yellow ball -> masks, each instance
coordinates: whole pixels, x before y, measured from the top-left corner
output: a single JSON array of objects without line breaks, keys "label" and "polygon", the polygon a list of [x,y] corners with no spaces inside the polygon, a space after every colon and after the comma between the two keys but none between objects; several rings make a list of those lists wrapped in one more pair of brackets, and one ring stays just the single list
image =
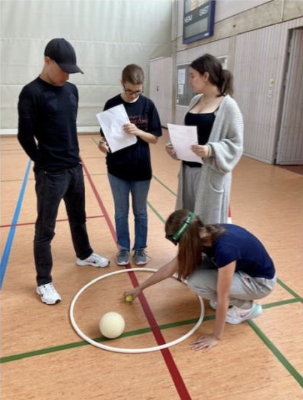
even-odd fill
[{"label": "yellow ball", "polygon": [[128,302],[132,302],[133,300],[133,296],[132,295],[128,295],[125,297],[125,301]]},{"label": "yellow ball", "polygon": [[102,335],[108,338],[113,339],[119,337],[123,332],[125,328],[125,321],[121,314],[120,314],[116,312],[108,312],[101,317],[99,325]]}]

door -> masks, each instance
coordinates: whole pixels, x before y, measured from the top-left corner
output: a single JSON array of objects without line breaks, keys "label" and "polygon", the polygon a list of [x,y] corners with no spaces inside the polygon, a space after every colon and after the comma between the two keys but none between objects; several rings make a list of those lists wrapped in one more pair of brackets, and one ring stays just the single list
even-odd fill
[{"label": "door", "polygon": [[277,151],[276,164],[285,165],[299,165],[303,164],[303,29],[296,29],[292,31],[292,35],[290,45],[289,60],[285,83],[285,91],[280,131]]},{"label": "door", "polygon": [[162,58],[156,59],[150,61],[150,97],[155,104],[159,114],[162,126],[167,128],[167,123],[172,123],[172,115],[173,93],[172,91],[173,87],[172,83],[173,79],[172,72],[172,60],[171,56],[166,58]]}]

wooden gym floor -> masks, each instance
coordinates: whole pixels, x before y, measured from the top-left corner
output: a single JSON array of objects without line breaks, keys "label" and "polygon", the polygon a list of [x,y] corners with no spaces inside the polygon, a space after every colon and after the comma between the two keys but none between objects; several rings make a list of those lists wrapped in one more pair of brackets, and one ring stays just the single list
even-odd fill
[{"label": "wooden gym floor", "polygon": [[[183,342],[164,350],[142,354],[126,354],[99,349],[82,340],[70,326],[69,309],[72,299],[85,284],[102,275],[121,269],[114,264],[116,249],[113,221],[113,203],[108,183],[104,155],[97,149],[98,135],[84,135],[79,138],[86,179],[87,223],[91,243],[95,251],[111,259],[110,268],[77,267],[63,203],[60,209],[52,248],[54,261],[53,276],[55,285],[62,297],[62,302],[54,306],[45,306],[35,293],[35,275],[32,250],[36,205],[32,166],[15,138],[2,138],[1,143],[1,251],[2,255],[1,268],[2,301],[1,312],[1,399],[6,400],[48,399],[81,400],[99,399],[110,400],[126,399],[139,400],[185,399],[202,400],[287,400],[302,399],[303,373],[302,345],[303,329],[302,239],[303,217],[303,175],[290,170],[269,165],[244,157],[234,171],[231,204],[233,223],[244,226],[258,236],[266,245],[276,264],[279,280],[274,293],[262,301],[264,311],[261,317],[238,326],[226,325],[225,337],[217,347],[206,353],[192,351],[189,344],[201,334],[212,331],[214,314],[207,304],[204,321],[197,332]],[[184,335],[192,328],[200,314],[199,300],[183,284],[171,279],[145,290],[143,302],[137,300],[131,305],[123,302],[122,294],[125,289],[148,277],[151,272],[137,272],[114,275],[99,281],[80,296],[75,307],[75,319],[83,333],[94,339],[99,338],[98,321],[101,315],[108,311],[119,311],[126,320],[126,330],[120,339],[103,341],[104,344],[121,348],[141,348],[152,347],[172,341]],[[176,248],[164,238],[164,220],[174,210],[178,165],[165,154],[164,144],[167,139],[165,130],[164,135],[156,146],[152,146],[153,178],[149,199],[149,262],[147,267],[157,269],[174,256]]]}]

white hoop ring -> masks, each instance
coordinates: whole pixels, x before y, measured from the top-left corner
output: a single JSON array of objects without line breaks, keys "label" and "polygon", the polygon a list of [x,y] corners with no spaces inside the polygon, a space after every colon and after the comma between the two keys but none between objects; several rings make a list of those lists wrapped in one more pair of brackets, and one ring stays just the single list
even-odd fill
[{"label": "white hoop ring", "polygon": [[132,269],[119,270],[99,276],[84,286],[76,295],[72,301],[69,314],[71,323],[74,329],[80,337],[81,337],[86,341],[96,347],[106,350],[121,353],[144,353],[156,351],[164,349],[170,347],[179,343],[186,339],[196,331],[202,322],[204,317],[204,304],[202,299],[198,296],[201,306],[201,313],[199,319],[195,325],[189,332],[177,339],[173,341],[166,343],[162,345],[151,347],[138,349],[120,348],[112,346],[108,346],[101,343],[99,343],[88,337],[82,332],[76,323],[74,317],[73,313],[75,304],[80,295],[89,287],[98,281],[106,278],[113,275],[123,273],[133,272],[140,271],[153,272],[157,272],[157,269],[145,268],[130,268]]}]

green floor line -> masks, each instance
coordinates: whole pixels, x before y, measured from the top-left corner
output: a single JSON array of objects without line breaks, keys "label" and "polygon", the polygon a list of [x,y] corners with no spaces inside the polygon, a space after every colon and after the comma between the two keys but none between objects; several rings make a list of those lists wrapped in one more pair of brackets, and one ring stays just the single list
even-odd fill
[{"label": "green floor line", "polygon": [[[165,220],[157,211],[150,203],[150,202],[147,201],[148,206],[152,209],[152,210],[158,217],[161,221],[161,222],[165,223]],[[163,238],[164,236],[164,231],[163,233]]]},{"label": "green floor line", "polygon": [[288,292],[296,298],[300,300],[302,302],[303,302],[303,298],[300,296],[295,292],[279,279],[277,279],[277,283],[281,286]]},{"label": "green floor line", "polygon": [[270,308],[285,305],[294,303],[301,302],[300,299],[296,298],[291,298],[293,299],[289,299],[276,302],[270,303],[261,306],[265,309]]},{"label": "green floor line", "polygon": [[272,352],[275,356],[299,384],[302,388],[303,386],[303,377],[298,372],[289,362],[285,357],[278,349],[261,330],[253,321],[249,320],[248,323],[254,331],[265,344]]},{"label": "green floor line", "polygon": [[177,196],[177,194],[173,191],[161,181],[154,175],[153,174],[153,178],[165,188],[171,193],[175,196]]},{"label": "green floor line", "polygon": [[[88,345],[91,345],[85,341],[81,341],[79,342],[71,343],[64,345],[56,346],[48,348],[41,349],[34,351],[4,357],[0,358],[0,364],[37,356],[71,349]],[[159,325],[159,329],[162,330],[193,324],[197,322],[198,318],[182,321],[167,324]],[[120,338],[141,335],[147,333],[149,333],[153,330],[149,327],[133,331],[126,332],[121,335]],[[109,342],[112,340],[101,337],[94,339],[97,342]],[[204,321],[208,321],[213,319],[216,317],[213,315],[209,315],[204,318]]]},{"label": "green floor line", "polygon": [[[40,349],[35,351],[8,356],[0,358],[0,363],[5,363],[22,359],[56,352],[71,349],[88,345],[90,344],[85,341],[76,342],[64,345],[56,346],[50,348]],[[179,321],[172,323],[159,325],[159,329],[163,330],[183,326],[196,323],[198,320],[198,318],[187,320]],[[286,300],[268,304],[261,306],[265,309],[298,302],[301,301],[298,299],[290,299]],[[151,332],[151,328],[143,328],[138,330],[126,332],[121,335],[121,337],[127,337],[134,336]],[[214,320],[215,315],[211,314],[204,317],[203,322],[207,321]],[[101,337],[101,338],[93,339],[98,342],[105,342],[111,340]]]}]

